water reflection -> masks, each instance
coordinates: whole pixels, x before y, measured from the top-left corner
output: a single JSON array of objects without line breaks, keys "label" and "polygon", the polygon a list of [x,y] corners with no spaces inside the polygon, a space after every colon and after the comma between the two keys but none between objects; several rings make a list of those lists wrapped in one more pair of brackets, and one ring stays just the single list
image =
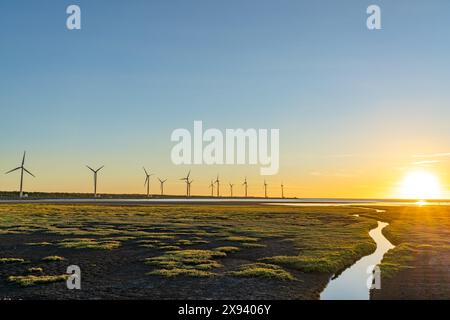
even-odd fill
[{"label": "water reflection", "polygon": [[369,234],[374,240],[377,246],[375,252],[370,255],[363,257],[336,278],[331,280],[319,297],[323,300],[370,300],[369,289],[367,285],[367,281],[370,275],[366,272],[370,266],[379,265],[383,257],[386,252],[394,247],[384,236],[381,231],[389,224],[378,221],[378,227],[370,231]]}]

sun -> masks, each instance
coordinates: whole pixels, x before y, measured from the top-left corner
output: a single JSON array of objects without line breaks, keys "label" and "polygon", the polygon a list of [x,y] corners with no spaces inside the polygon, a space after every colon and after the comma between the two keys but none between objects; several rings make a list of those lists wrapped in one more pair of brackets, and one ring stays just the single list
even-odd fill
[{"label": "sun", "polygon": [[401,198],[406,199],[426,200],[427,199],[440,199],[443,195],[443,191],[440,184],[439,180],[435,174],[425,171],[412,171],[407,174],[402,181],[399,188],[399,194]]}]

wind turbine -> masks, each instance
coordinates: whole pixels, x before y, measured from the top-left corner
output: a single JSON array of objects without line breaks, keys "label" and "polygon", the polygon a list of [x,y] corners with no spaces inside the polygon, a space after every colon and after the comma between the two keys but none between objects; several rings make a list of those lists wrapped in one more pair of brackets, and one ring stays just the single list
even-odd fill
[{"label": "wind turbine", "polygon": [[211,182],[209,186],[211,189],[211,197],[214,197],[214,182],[212,179]]},{"label": "wind turbine", "polygon": [[281,186],[281,193],[283,200],[284,198],[284,185],[282,181]]},{"label": "wind turbine", "polygon": [[94,198],[98,197],[97,196],[97,173],[103,168],[105,167],[103,166],[102,166],[95,170],[89,166],[87,164],[86,167],[92,171],[94,175]]},{"label": "wind turbine", "polygon": [[265,198],[269,197],[267,195],[267,184],[265,179],[264,181],[264,190]]},{"label": "wind turbine", "polygon": [[189,197],[190,193],[190,184],[189,179],[191,171],[189,171],[186,177],[179,179],[186,182],[186,196]]},{"label": "wind turbine", "polygon": [[233,196],[233,188],[234,184],[229,183],[230,189],[230,194],[232,198]]},{"label": "wind turbine", "polygon": [[147,188],[147,197],[151,196],[150,195],[149,190],[150,177],[154,174],[149,174],[145,168],[146,167],[143,167],[144,173],[145,171],[146,178],[144,183],[144,187],[146,184]]},{"label": "wind turbine", "polygon": [[190,180],[187,181],[188,196],[190,197],[191,195],[191,185],[193,181],[193,180],[188,181]]},{"label": "wind turbine", "polygon": [[246,176],[244,182],[245,183],[241,184],[245,186],[245,197],[249,196],[248,195],[247,191],[248,189],[247,177]]},{"label": "wind turbine", "polygon": [[162,197],[164,194],[164,184],[167,180],[168,179],[162,180],[159,178],[158,179],[160,183],[161,195]]},{"label": "wind turbine", "polygon": [[33,177],[35,177],[31,172],[27,170],[24,166],[25,161],[26,151],[24,151],[22,162],[20,166],[9,171],[4,174],[8,174],[11,173],[17,170],[21,170],[20,183],[20,190],[19,195],[21,199],[23,196],[23,181],[24,171]]},{"label": "wind turbine", "polygon": [[217,185],[217,197],[220,197],[220,184],[219,175],[217,175],[217,177],[215,181],[215,182]]}]

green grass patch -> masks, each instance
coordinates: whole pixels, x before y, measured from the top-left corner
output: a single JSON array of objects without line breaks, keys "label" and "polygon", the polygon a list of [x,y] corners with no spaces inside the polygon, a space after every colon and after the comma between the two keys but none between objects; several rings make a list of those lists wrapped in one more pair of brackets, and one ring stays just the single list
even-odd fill
[{"label": "green grass patch", "polygon": [[160,269],[149,272],[147,275],[159,276],[171,278],[172,277],[184,276],[189,277],[211,277],[215,275],[214,273],[207,271],[189,268],[175,268],[171,269]]},{"label": "green grass patch", "polygon": [[240,236],[229,236],[224,238],[224,240],[228,241],[237,242],[255,242],[259,241],[259,239],[254,237]]},{"label": "green grass patch", "polygon": [[302,252],[302,255],[294,256],[279,256],[269,257],[261,259],[262,262],[272,263],[305,272],[335,273],[340,271],[351,265],[361,257],[369,254],[375,251],[376,247],[375,243],[367,240],[367,243],[361,244],[355,247],[342,248],[338,251],[331,251],[326,248],[320,248],[316,250],[309,250]]},{"label": "green grass patch", "polygon": [[65,258],[60,256],[54,255],[53,256],[49,256],[42,258],[42,261],[50,262],[53,261],[61,261],[65,260]]},{"label": "green grass patch", "polygon": [[404,243],[399,245],[393,249],[387,252],[383,258],[382,262],[380,265],[381,274],[383,278],[392,278],[395,274],[404,269],[411,269],[415,267],[411,264],[415,259],[417,251],[421,249],[411,244]]},{"label": "green grass patch", "polygon": [[241,247],[246,248],[265,248],[266,246],[265,244],[257,243],[240,243]]},{"label": "green grass patch", "polygon": [[72,238],[68,239],[65,239],[59,242],[57,245],[63,248],[84,249],[96,249],[111,250],[120,247],[121,243],[120,241],[105,240],[101,240],[88,238]]},{"label": "green grass patch", "polygon": [[25,261],[24,259],[20,258],[0,258],[0,263],[4,264],[17,263],[24,263]]},{"label": "green grass patch", "polygon": [[286,271],[280,267],[276,265],[263,263],[254,263],[250,264],[247,264],[240,266],[240,270],[236,271],[229,272],[229,275],[240,277],[257,277],[274,279],[283,280],[291,280],[289,281],[295,280],[295,277],[290,273]]},{"label": "green grass patch", "polygon": [[49,242],[37,242],[35,243],[26,243],[26,245],[31,246],[49,246],[53,244]]},{"label": "green grass patch", "polygon": [[43,271],[43,268],[39,267],[30,267],[32,268],[28,268],[27,271],[27,272],[32,273],[43,273],[44,269]]},{"label": "green grass patch", "polygon": [[158,249],[166,251],[171,251],[178,250],[182,249],[178,246],[169,245],[166,245],[158,247]]},{"label": "green grass patch", "polygon": [[25,287],[32,286],[40,284],[44,284],[65,281],[68,277],[68,275],[62,275],[54,276],[44,275],[40,276],[32,275],[29,275],[25,276],[9,276],[7,281],[19,284],[21,286]]},{"label": "green grass patch", "polygon": [[[205,271],[221,267],[220,263],[213,258],[224,257],[227,255],[223,252],[208,250],[177,250],[169,252],[164,255],[145,259],[146,264],[159,267],[160,269],[151,274],[155,275],[158,272],[173,276],[178,275],[186,275],[186,270],[192,270],[190,271],[193,275],[196,271]],[[171,269],[171,272],[167,271]]]},{"label": "green grass patch", "polygon": [[205,240],[189,239],[180,239],[182,240],[178,240],[174,243],[177,245],[183,246],[187,246],[199,244],[205,244],[209,242]]},{"label": "green grass patch", "polygon": [[233,246],[221,246],[223,247],[219,247],[212,249],[215,251],[223,252],[226,253],[230,253],[235,252],[240,250],[240,248]]}]

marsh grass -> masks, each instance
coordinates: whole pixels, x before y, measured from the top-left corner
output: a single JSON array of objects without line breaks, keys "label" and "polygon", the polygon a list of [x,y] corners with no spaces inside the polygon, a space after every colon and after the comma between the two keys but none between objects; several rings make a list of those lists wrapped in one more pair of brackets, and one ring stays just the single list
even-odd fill
[{"label": "marsh grass", "polygon": [[251,242],[255,242],[259,241],[259,239],[254,237],[240,236],[227,236],[229,237],[225,237],[223,240],[235,242],[242,242],[246,243]]},{"label": "marsh grass", "polygon": [[165,245],[163,246],[159,246],[158,249],[161,250],[168,251],[178,250],[182,249],[178,246],[169,245]]},{"label": "marsh grass", "polygon": [[178,240],[174,243],[177,245],[186,246],[190,246],[200,244],[205,244],[209,242],[205,240],[199,240],[193,239],[195,240],[189,239],[180,239],[182,240]]},{"label": "marsh grass", "polygon": [[223,252],[225,253],[229,253],[236,252],[240,250],[240,248],[235,246],[221,246],[223,247],[219,247],[212,249],[215,251]]},{"label": "marsh grass", "polygon": [[168,277],[166,278],[182,276],[193,277],[213,277],[215,274],[211,272],[207,271],[189,268],[174,268],[170,269],[160,269],[152,271],[147,273],[147,275],[157,276]]},{"label": "marsh grass", "polygon": [[96,249],[111,250],[120,247],[121,243],[120,241],[107,240],[103,240],[87,238],[68,238],[70,239],[65,239],[59,242],[58,246],[63,248],[84,249]]},{"label": "marsh grass", "polygon": [[39,267],[30,267],[32,268],[28,268],[27,271],[27,272],[32,273],[43,273],[44,269],[43,271],[43,268]]},{"label": "marsh grass", "polygon": [[[450,249],[450,206],[437,206],[428,205],[424,206],[391,207],[384,212],[376,212],[372,209],[365,212],[364,216],[385,221],[391,223],[382,232],[396,247],[386,253],[380,266],[381,270],[381,274],[383,278],[393,278],[398,274],[405,270],[415,269],[418,274],[418,279],[422,279],[423,283],[417,283],[418,286],[433,285],[429,282],[438,281],[441,276],[442,268],[436,264],[433,265],[433,261],[449,261]],[[421,266],[432,269],[436,274],[429,276],[424,274],[420,276]]]},{"label": "marsh grass", "polygon": [[164,255],[145,259],[146,264],[155,266],[161,268],[148,274],[172,277],[178,275],[210,276],[212,272],[201,272],[221,267],[221,264],[213,258],[225,257],[226,253],[217,251],[207,250],[176,250],[178,251],[168,252]]},{"label": "marsh grass", "polygon": [[49,246],[53,244],[49,242],[37,242],[35,243],[26,243],[26,245],[31,246]]},{"label": "marsh grass", "polygon": [[240,266],[240,270],[236,271],[229,272],[229,275],[240,277],[258,277],[274,279],[283,280],[295,280],[295,277],[290,273],[286,271],[279,266],[271,264],[263,263],[254,263],[250,264],[247,264]]},{"label": "marsh grass", "polygon": [[4,264],[19,263],[24,263],[25,261],[24,259],[20,258],[0,258],[0,264]]},{"label": "marsh grass", "polygon": [[239,244],[242,246],[240,247],[247,248],[265,248],[266,246],[265,244],[257,243],[244,243],[246,242]]},{"label": "marsh grass", "polygon": [[[217,269],[222,265],[216,259],[227,259],[225,251],[214,250],[214,247],[238,247],[243,255],[246,250],[260,248],[261,255],[272,245],[274,238],[280,244],[287,239],[285,254],[278,256],[266,256],[267,260],[261,261],[300,270],[333,273],[345,266],[350,265],[373,247],[368,231],[376,226],[376,220],[363,216],[368,210],[345,207],[305,207],[210,205],[201,206],[189,205],[168,205],[134,206],[25,204],[0,205],[0,233],[34,234],[39,233],[67,238],[53,243],[56,248],[75,249],[121,250],[122,242],[129,241],[134,245],[164,250],[165,255],[149,258],[146,262],[159,268],[172,271],[165,274],[177,274],[174,269],[200,270],[207,271]],[[206,251],[214,254],[201,255],[197,258],[191,254],[179,253],[189,251],[180,249],[190,245],[195,250],[198,244],[212,249]],[[46,246],[51,242],[32,244]],[[351,217],[352,214],[361,214],[360,218]]]},{"label": "marsh grass", "polygon": [[367,243],[360,244],[356,247],[342,248],[343,250],[338,253],[332,251],[328,252],[322,248],[315,250],[302,251],[298,256],[276,256],[263,258],[261,261],[270,263],[274,263],[283,266],[305,272],[311,272],[334,273],[337,271],[341,271],[358,259],[359,257],[367,255],[375,251],[376,247],[376,244],[368,239]]},{"label": "marsh grass", "polygon": [[60,256],[54,255],[53,256],[49,256],[42,258],[42,261],[50,262],[55,261],[61,261],[65,260],[65,258]]},{"label": "marsh grass", "polygon": [[68,275],[43,275],[39,276],[33,275],[29,275],[25,276],[9,276],[7,281],[19,284],[21,286],[25,287],[32,286],[40,284],[47,284],[49,283],[65,281],[68,277]]}]

